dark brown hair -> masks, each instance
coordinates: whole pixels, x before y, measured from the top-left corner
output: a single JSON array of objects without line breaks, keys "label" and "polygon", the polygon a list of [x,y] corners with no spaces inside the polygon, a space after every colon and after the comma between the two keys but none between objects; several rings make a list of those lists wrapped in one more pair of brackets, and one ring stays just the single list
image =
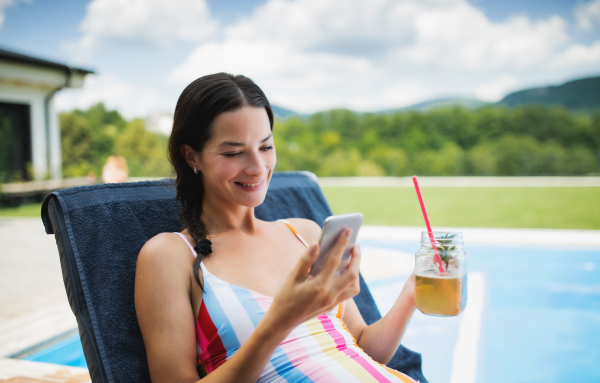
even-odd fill
[{"label": "dark brown hair", "polygon": [[[212,134],[211,125],[215,118],[222,113],[237,110],[245,106],[262,108],[266,110],[272,131],[274,122],[272,109],[263,91],[250,79],[241,75],[234,76],[226,73],[218,73],[201,77],[189,84],[183,91],[178,100],[175,111],[173,126],[168,148],[170,161],[173,165],[176,176],[176,186],[177,190],[176,199],[181,206],[180,218],[184,226],[197,243],[205,239],[208,234],[205,226],[201,219],[204,190],[203,183],[200,175],[194,173],[181,153],[181,146],[188,143],[196,152],[201,152]],[[194,275],[202,289],[198,271],[201,259],[209,254],[198,244],[195,248],[198,253],[194,267]]]}]

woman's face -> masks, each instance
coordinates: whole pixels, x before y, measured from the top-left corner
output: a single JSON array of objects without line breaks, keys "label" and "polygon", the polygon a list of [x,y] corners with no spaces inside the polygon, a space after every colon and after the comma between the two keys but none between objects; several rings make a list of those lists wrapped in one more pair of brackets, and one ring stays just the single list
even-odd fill
[{"label": "woman's face", "polygon": [[198,170],[203,181],[205,192],[205,199],[215,202],[219,201],[251,207],[255,207],[263,203],[276,161],[274,143],[268,116],[264,108],[244,107],[238,110],[224,113],[217,116],[211,126],[212,137],[207,141],[201,153],[198,153]]}]

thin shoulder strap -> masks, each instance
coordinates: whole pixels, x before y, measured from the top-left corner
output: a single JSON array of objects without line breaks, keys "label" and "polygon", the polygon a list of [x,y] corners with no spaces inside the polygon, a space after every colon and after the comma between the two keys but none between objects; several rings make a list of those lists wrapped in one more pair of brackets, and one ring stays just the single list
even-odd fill
[{"label": "thin shoulder strap", "polygon": [[184,241],[188,246],[193,254],[194,258],[198,257],[197,256],[197,254],[193,247],[187,239],[183,234],[179,232],[175,232],[175,234],[178,234]]},{"label": "thin shoulder strap", "polygon": [[290,229],[303,244],[308,248],[309,246],[292,224],[287,221],[287,220],[282,219],[278,220],[281,221],[287,225]]}]

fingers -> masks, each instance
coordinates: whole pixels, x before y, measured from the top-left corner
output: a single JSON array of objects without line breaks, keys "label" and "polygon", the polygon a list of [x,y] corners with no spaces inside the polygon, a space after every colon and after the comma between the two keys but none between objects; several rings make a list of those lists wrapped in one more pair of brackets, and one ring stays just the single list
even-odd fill
[{"label": "fingers", "polygon": [[361,256],[359,247],[356,243],[352,250],[352,256],[346,270],[336,281],[340,285],[342,285],[353,279],[353,275],[358,276],[360,265]]},{"label": "fingers", "polygon": [[348,265],[347,271],[350,272],[354,272],[358,275],[359,270],[361,258],[360,247],[358,243],[353,247],[352,252],[352,257],[349,264]]},{"label": "fingers", "polygon": [[359,245],[357,243],[352,250],[352,257],[345,272],[336,280],[335,279],[333,288],[342,294],[346,299],[359,293],[360,291],[359,270],[361,257]]},{"label": "fingers", "polygon": [[323,268],[317,276],[329,280],[332,278],[339,264],[343,254],[346,246],[349,240],[352,230],[347,228],[342,231],[338,237],[334,245],[331,250]]},{"label": "fingers", "polygon": [[316,260],[318,256],[319,252],[319,247],[317,243],[313,243],[307,250],[300,258],[293,271],[294,279],[301,281],[305,280],[309,276],[310,269]]}]

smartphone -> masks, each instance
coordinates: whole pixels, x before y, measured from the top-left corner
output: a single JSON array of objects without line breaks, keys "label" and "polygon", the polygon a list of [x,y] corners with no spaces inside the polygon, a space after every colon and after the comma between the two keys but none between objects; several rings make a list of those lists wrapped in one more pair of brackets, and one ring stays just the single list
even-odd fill
[{"label": "smartphone", "polygon": [[352,213],[343,215],[331,216],[325,219],[319,243],[319,255],[311,269],[310,274],[314,276],[318,274],[324,266],[331,250],[336,242],[338,237],[345,228],[351,228],[352,232],[339,265],[333,277],[337,278],[346,270],[351,258],[351,252],[357,240],[358,233],[362,224],[363,216],[361,213]]}]

